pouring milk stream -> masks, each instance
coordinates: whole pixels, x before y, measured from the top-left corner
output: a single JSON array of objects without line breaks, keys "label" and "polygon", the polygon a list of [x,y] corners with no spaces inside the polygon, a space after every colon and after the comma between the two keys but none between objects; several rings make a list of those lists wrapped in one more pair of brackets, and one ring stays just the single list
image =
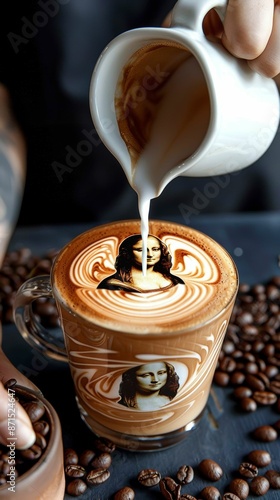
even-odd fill
[{"label": "pouring milk stream", "polygon": [[105,48],[94,69],[90,89],[90,106],[95,127],[104,143],[119,161],[132,188],[137,192],[143,244],[142,252],[143,274],[146,270],[147,251],[145,243],[149,232],[149,215],[150,201],[161,193],[166,185],[177,176],[211,176],[233,172],[250,165],[260,157],[270,145],[277,130],[279,119],[279,95],[274,81],[252,71],[245,61],[236,59],[225,50],[219,41],[209,41],[205,36],[202,29],[203,18],[211,8],[215,8],[222,19],[227,0],[179,0],[174,7],[171,28],[141,28],[126,32],[116,38]]}]

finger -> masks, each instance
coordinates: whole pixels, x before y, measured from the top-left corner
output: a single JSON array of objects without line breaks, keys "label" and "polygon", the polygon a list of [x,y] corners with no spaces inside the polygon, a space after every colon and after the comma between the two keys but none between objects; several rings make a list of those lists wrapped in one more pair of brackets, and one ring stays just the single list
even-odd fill
[{"label": "finger", "polygon": [[211,41],[216,41],[217,38],[221,38],[223,31],[223,24],[218,14],[215,9],[211,9],[206,15],[203,21],[203,30],[208,39],[213,40]]},{"label": "finger", "polygon": [[263,52],[268,42],[271,35],[273,24],[274,0],[229,0],[224,21],[224,32],[222,37],[222,41],[224,45],[234,56],[248,60],[254,60]]},{"label": "finger", "polygon": [[271,78],[277,76],[280,72],[280,5],[276,5],[275,7],[273,25],[272,32],[268,42],[262,54],[255,59],[249,61],[249,65],[253,70],[261,73]]},{"label": "finger", "polygon": [[8,392],[0,381],[0,442],[5,445],[15,443],[15,447],[19,449],[29,448],[35,441],[36,437],[29,417],[19,403],[15,400],[14,393],[11,388]]}]

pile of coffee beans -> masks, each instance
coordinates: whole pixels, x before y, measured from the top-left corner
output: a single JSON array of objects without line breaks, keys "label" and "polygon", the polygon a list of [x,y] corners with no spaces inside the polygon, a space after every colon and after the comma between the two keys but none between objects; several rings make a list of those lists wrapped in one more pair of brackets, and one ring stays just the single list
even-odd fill
[{"label": "pile of coffee beans", "polygon": [[80,496],[86,491],[88,487],[93,487],[102,484],[110,478],[110,468],[112,461],[112,454],[115,450],[115,445],[111,442],[105,439],[95,439],[92,448],[85,450],[78,454],[74,449],[68,448],[64,450],[64,461],[66,484],[66,489],[67,493],[73,496]]},{"label": "pile of coffee beans", "polygon": [[[280,489],[280,473],[273,469],[268,469],[263,474],[260,470],[272,465],[272,457],[266,450],[256,449],[250,452],[233,472],[234,477],[225,488],[217,487],[219,480],[223,478],[224,472],[220,464],[210,458],[203,459],[200,463],[191,466],[184,464],[179,467],[174,477],[162,475],[160,471],[152,468],[142,469],[137,475],[137,480],[141,488],[154,488],[158,498],[170,500],[245,500],[249,495],[258,496],[266,495],[269,489]],[[77,497],[83,495],[87,489],[102,484],[110,478],[109,468],[112,463],[115,448],[114,444],[105,439],[99,439],[94,440],[93,449],[88,449],[78,454],[74,449],[66,448],[65,453],[66,490],[69,495]],[[130,486],[126,485],[114,494],[114,500],[134,500],[136,493]],[[189,484],[195,487],[195,480],[198,478],[209,484],[199,490],[196,497],[186,492]]]},{"label": "pile of coffee beans", "polygon": [[[13,322],[13,305],[16,293],[18,289],[25,281],[31,277],[50,273],[52,263],[57,251],[53,250],[49,251],[46,255],[41,258],[33,254],[29,248],[21,248],[17,250],[6,254],[0,272],[0,320],[3,324],[7,324]],[[34,313],[38,315],[41,319],[42,324],[46,327],[56,327],[59,323],[57,310],[53,299],[49,298],[43,298],[34,301]]]},{"label": "pile of coffee beans", "polygon": [[[153,469],[147,469],[138,473],[138,480],[142,486],[152,487],[158,484],[162,497],[169,500],[245,500],[249,494],[260,496],[264,495],[268,492],[269,488],[280,489],[280,473],[272,469],[266,471],[264,475],[259,475],[258,468],[263,468],[270,464],[272,459],[269,453],[263,450],[254,450],[245,457],[247,461],[241,463],[236,471],[236,477],[228,484],[223,494],[213,483],[217,483],[224,475],[223,469],[217,462],[210,458],[204,459],[196,466],[182,465],[178,470],[174,478],[170,477],[161,477],[160,472]],[[198,498],[181,490],[186,485],[194,481],[196,475],[203,479],[212,483],[206,486],[198,492]]]},{"label": "pile of coffee beans", "polygon": [[[241,284],[218,364],[213,381],[221,387],[233,387],[233,394],[240,409],[245,412],[252,412],[263,406],[270,406],[280,413],[280,276],[275,276],[266,284],[256,284],[252,286]],[[275,431],[269,428],[257,430],[262,440],[272,440],[277,437]]]},{"label": "pile of coffee beans", "polygon": [[[221,387],[228,387],[232,388],[232,394],[240,411],[247,413],[253,412],[265,406],[271,407],[275,412],[280,413],[280,276],[274,276],[265,284],[260,283],[252,285],[244,283],[240,285],[235,305],[214,376],[214,382]],[[264,450],[253,450],[240,465],[238,471],[242,479],[234,479],[229,487],[229,492],[235,494],[237,498],[244,499],[250,494],[257,496],[267,495],[269,488],[280,489],[280,472],[272,469],[266,471],[263,476],[259,474],[259,469],[268,466],[271,462],[270,454]],[[251,437],[256,441],[268,443],[280,438],[280,420],[275,420],[252,430]]]},{"label": "pile of coffee beans", "polygon": [[36,435],[36,441],[30,448],[23,450],[17,450],[11,454],[11,448],[9,448],[4,445],[0,444],[0,486],[4,485],[10,480],[11,466],[12,465],[13,474],[15,478],[20,476],[32,468],[43,455],[48,445],[50,433],[50,421],[44,404],[32,394],[32,396],[24,394],[22,392],[17,386],[17,381],[14,379],[10,379],[5,385],[6,389],[9,388],[15,400],[19,401],[27,413],[32,423],[32,425]]}]

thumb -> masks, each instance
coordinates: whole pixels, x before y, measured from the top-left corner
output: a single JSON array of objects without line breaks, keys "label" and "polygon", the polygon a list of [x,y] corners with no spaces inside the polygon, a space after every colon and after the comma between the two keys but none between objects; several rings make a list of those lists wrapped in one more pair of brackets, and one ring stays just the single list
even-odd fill
[{"label": "thumb", "polygon": [[1,381],[0,384],[0,442],[5,445],[15,442],[16,449],[24,449],[28,448],[34,444],[36,437],[30,420],[26,412],[15,398],[15,390],[11,388],[5,389]]}]

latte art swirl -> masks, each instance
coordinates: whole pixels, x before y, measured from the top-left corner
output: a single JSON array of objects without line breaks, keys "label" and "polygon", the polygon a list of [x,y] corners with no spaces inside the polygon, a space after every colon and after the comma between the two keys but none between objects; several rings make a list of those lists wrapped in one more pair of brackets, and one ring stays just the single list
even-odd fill
[{"label": "latte art swirl", "polygon": [[[72,260],[69,266],[67,287],[71,283],[71,294],[69,302],[77,313],[84,315],[90,320],[94,318],[94,322],[118,331],[127,331],[156,333],[170,330],[177,331],[187,327],[191,328],[209,319],[216,310],[220,309],[221,301],[226,305],[231,296],[231,286],[228,286],[234,275],[232,266],[223,266],[207,241],[207,245],[203,240],[198,244],[195,238],[188,235],[173,234],[169,229],[165,230],[163,225],[156,235],[167,247],[172,258],[172,274],[180,278],[186,283],[142,293],[134,293],[129,291],[117,290],[97,289],[98,284],[105,278],[113,275],[115,271],[114,265],[120,243],[127,235],[124,230],[120,236],[109,234],[94,241],[87,241],[86,235],[83,246],[75,250]],[[229,258],[223,248],[219,255],[222,261]]]}]

